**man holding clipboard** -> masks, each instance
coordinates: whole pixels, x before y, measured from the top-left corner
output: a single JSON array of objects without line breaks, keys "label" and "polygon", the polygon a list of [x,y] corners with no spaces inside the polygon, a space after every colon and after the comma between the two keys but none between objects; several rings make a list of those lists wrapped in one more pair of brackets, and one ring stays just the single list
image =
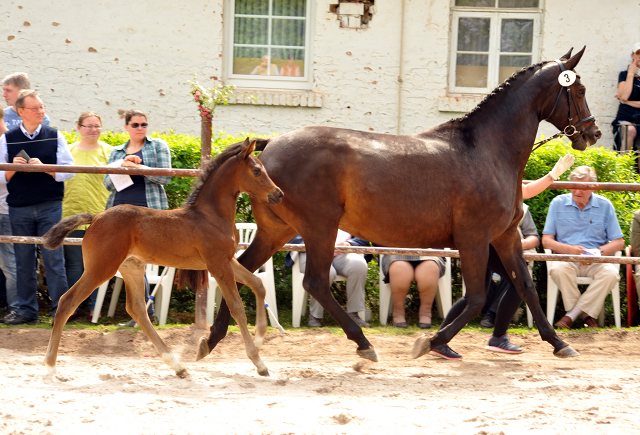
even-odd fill
[{"label": "man holding clipboard", "polygon": [[[7,200],[13,236],[42,236],[61,219],[64,190],[64,182],[75,175],[71,173],[0,171],[0,182],[7,185],[8,193]],[[0,139],[0,163],[73,165],[73,160],[63,136],[57,129],[43,125],[45,114],[44,104],[37,93],[32,90],[21,90],[16,101],[16,109],[23,121],[21,125],[6,132]],[[36,245],[15,244],[17,279],[18,310],[5,317],[2,323],[11,325],[30,324],[38,324],[38,313],[36,264]],[[42,249],[42,253],[48,288],[52,303],[51,314],[55,316],[59,298],[68,290],[64,265],[63,251],[61,247],[52,251]]]}]

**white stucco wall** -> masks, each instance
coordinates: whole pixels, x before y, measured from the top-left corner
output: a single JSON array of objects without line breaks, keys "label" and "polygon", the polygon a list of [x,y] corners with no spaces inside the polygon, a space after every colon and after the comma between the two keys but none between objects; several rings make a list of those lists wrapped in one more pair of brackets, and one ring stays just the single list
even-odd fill
[{"label": "white stucco wall", "polygon": [[[222,77],[224,0],[190,0],[180,3],[164,0],[142,0],[132,3],[121,0],[99,1],[77,7],[32,0],[0,2],[0,77],[16,71],[28,71],[35,88],[40,91],[54,125],[67,130],[73,127],[78,115],[86,109],[100,113],[107,129],[122,130],[121,112],[134,107],[147,111],[152,129],[199,135],[199,119],[185,82],[196,72],[203,84],[210,85],[209,77]],[[213,127],[229,132],[281,133],[304,125],[324,125],[382,132],[411,134],[462,114],[443,110],[443,97],[447,97],[447,83],[451,0],[376,0],[374,17],[366,30],[342,28],[329,6],[338,0],[315,0],[314,91],[322,93],[323,103],[321,108],[260,105],[231,105],[220,108]],[[637,25],[640,7],[636,0],[618,0],[605,4],[598,0],[567,1],[545,0],[541,46],[541,60],[558,58],[572,46],[578,49],[587,44],[587,52],[577,69],[587,87],[589,105],[604,134],[601,144],[611,146],[610,122],[615,116],[617,102],[614,98],[618,72],[626,67],[632,43],[640,40],[640,29]],[[462,99],[454,104],[471,108],[477,99]],[[546,125],[540,130],[552,135],[556,128]]]}]

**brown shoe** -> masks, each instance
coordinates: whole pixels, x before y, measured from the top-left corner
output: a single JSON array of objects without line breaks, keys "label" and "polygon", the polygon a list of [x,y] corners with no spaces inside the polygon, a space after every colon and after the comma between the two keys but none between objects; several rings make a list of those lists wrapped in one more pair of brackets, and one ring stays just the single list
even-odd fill
[{"label": "brown shoe", "polygon": [[589,316],[588,316],[584,318],[584,324],[587,328],[594,329],[599,327],[596,321],[593,317]]},{"label": "brown shoe", "polygon": [[565,315],[555,324],[556,328],[561,329],[571,329],[572,325],[572,319],[568,316]]}]

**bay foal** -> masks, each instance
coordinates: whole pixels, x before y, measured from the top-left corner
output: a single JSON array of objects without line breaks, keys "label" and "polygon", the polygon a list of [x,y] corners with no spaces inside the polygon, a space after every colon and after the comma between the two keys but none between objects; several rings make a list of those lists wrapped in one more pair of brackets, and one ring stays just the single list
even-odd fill
[{"label": "bay foal", "polygon": [[[160,354],[164,362],[173,368],[178,376],[185,377],[187,372],[156,332],[146,313],[143,276],[145,263],[149,263],[191,270],[208,270],[219,284],[233,316],[240,328],[249,358],[253,361],[260,375],[268,376],[268,369],[257,354],[267,328],[264,300],[266,292],[260,280],[234,258],[237,248],[235,223],[236,201],[240,192],[247,192],[252,199],[274,205],[282,201],[282,191],[272,182],[262,164],[253,154],[255,143],[248,140],[235,144],[220,154],[203,169],[200,182],[185,207],[174,210],[159,210],[129,205],[117,206],[95,216],[88,213],[73,216],[62,221],[51,229],[44,237],[46,249],[56,249],[67,235],[79,225],[90,223],[82,243],[85,270],[78,282],[61,297],[55,319],[45,360],[50,373],[56,373],[55,365],[63,327],[78,305],[90,295],[92,291],[120,271],[126,284],[126,310],[138,324]],[[248,285],[256,295],[257,311],[255,341],[251,340],[243,305],[236,287],[236,281]]]}]

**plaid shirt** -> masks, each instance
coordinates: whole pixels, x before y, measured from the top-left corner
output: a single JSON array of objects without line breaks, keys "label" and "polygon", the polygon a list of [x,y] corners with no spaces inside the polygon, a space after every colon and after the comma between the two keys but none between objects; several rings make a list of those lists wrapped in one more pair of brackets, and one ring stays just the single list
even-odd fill
[{"label": "plaid shirt", "polygon": [[[170,151],[166,143],[162,139],[146,137],[142,150],[143,165],[153,168],[171,168],[171,158]],[[163,185],[167,185],[171,180],[170,176],[150,176],[145,176],[145,189],[147,204],[149,208],[160,209],[168,209],[168,200]],[[129,143],[129,140],[124,144],[114,148],[109,158],[109,163],[125,158],[126,154],[126,148]],[[107,209],[113,206],[116,192],[115,188],[108,174],[104,178],[103,182],[105,186],[111,193],[107,201],[106,207]]]}]

